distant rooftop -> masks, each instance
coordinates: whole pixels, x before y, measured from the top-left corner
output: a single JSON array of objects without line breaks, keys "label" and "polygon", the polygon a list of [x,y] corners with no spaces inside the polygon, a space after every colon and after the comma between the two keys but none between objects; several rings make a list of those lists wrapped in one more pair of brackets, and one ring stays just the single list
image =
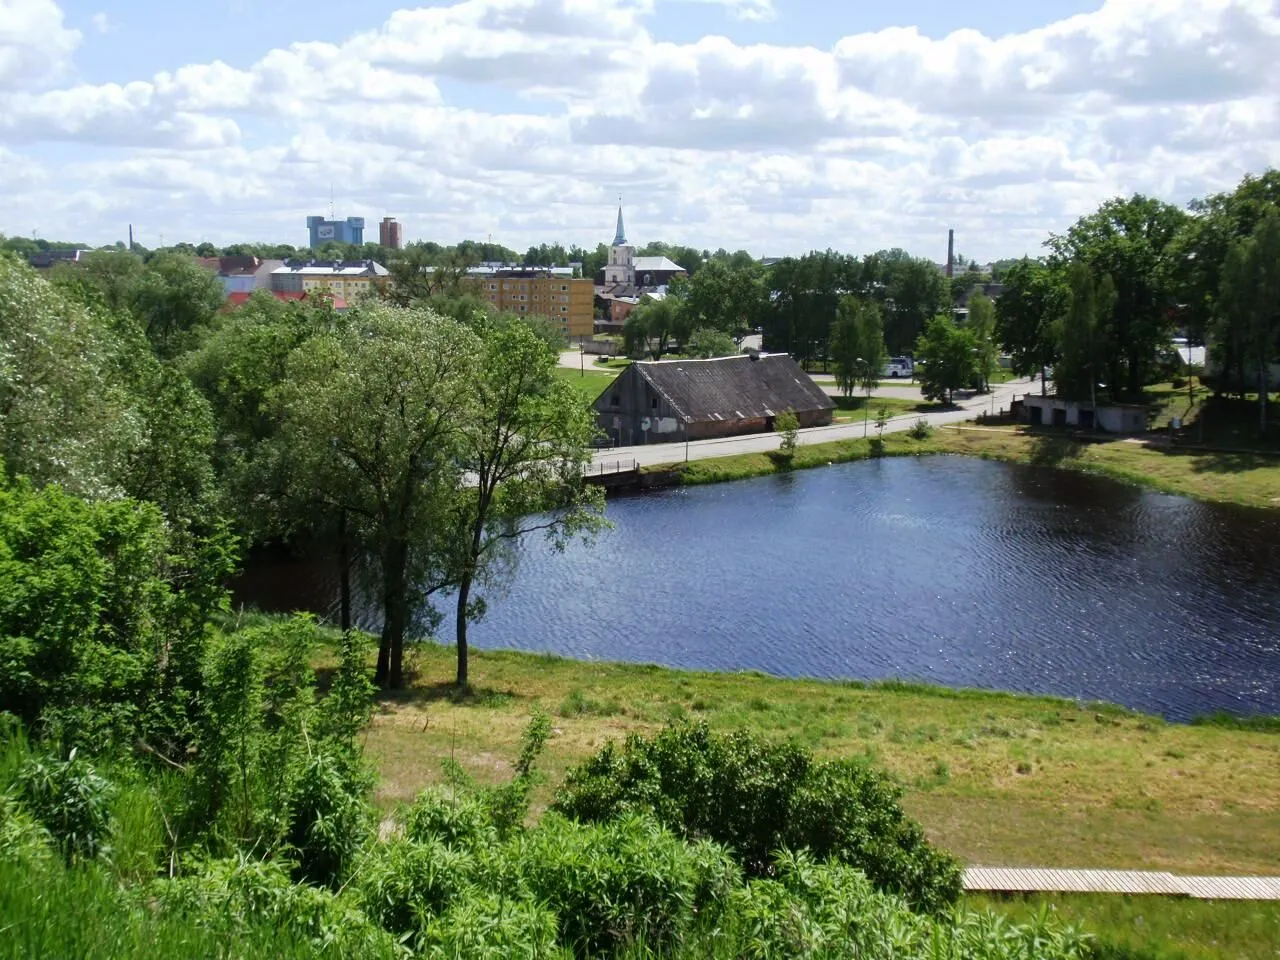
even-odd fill
[{"label": "distant rooftop", "polygon": [[357,277],[362,276],[385,277],[389,275],[387,268],[372,260],[342,261],[332,261],[313,260],[309,261],[286,261],[284,265],[272,271],[273,275],[288,275],[336,277],[342,276]]}]

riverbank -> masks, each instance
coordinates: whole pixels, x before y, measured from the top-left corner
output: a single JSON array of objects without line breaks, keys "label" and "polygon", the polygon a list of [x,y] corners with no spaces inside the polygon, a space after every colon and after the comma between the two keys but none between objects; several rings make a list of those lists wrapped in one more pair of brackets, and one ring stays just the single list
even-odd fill
[{"label": "riverbank", "polygon": [[[985,427],[969,425],[934,427],[927,437],[915,438],[906,433],[886,434],[878,453],[871,438],[798,446],[790,469],[803,469],[882,456],[960,455],[1046,466],[1102,475],[1159,491],[1203,500],[1274,509],[1280,506],[1280,457],[1263,453],[1164,445],[1158,437],[1145,442],[1125,439],[1083,441],[1061,433],[1009,426]],[[674,471],[681,485],[713,483],[777,473],[779,468],[767,453],[756,453],[714,458],[647,468],[654,471]]]},{"label": "riverbank", "polygon": [[[471,667],[474,687],[462,697],[452,689],[453,648],[424,643],[413,653],[414,680],[407,691],[383,699],[368,737],[367,746],[380,771],[379,797],[386,803],[410,800],[424,785],[441,780],[443,762],[452,757],[481,781],[504,780],[530,713],[538,708],[553,714],[555,730],[542,763],[551,785],[608,739],[656,729],[672,719],[701,718],[717,730],[745,728],[802,742],[824,755],[868,756],[895,773],[906,786],[906,805],[938,842],[972,865],[1132,868],[1208,874],[1268,874],[1280,863],[1280,733],[1172,723],[1112,707],[1056,699],[900,684],[873,685],[778,679],[756,674],[712,674],[626,664],[584,662],[504,651],[474,651]],[[535,801],[545,805],[552,787],[544,785]]]}]

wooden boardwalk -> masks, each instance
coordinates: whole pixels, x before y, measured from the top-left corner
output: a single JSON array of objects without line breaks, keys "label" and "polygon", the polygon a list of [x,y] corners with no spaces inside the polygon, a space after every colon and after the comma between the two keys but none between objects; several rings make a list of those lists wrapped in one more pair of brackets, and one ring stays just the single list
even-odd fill
[{"label": "wooden boardwalk", "polygon": [[1105,893],[1179,896],[1210,900],[1280,900],[1280,877],[1244,877],[1180,876],[1165,872],[1075,869],[969,868],[963,874],[964,890],[974,892],[1028,893],[1041,892],[1064,893]]}]

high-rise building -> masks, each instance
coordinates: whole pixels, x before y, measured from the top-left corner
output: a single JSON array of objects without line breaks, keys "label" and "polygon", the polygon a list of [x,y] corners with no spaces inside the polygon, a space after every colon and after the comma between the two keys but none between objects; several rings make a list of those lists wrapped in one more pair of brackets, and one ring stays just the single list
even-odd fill
[{"label": "high-rise building", "polygon": [[384,217],[380,224],[379,231],[379,242],[381,246],[390,249],[402,249],[402,227],[394,217]]},{"label": "high-rise building", "polygon": [[361,217],[349,217],[344,220],[330,220],[320,216],[309,216],[306,221],[309,232],[309,245],[313,250],[331,242],[336,242],[344,244],[362,245],[365,220]]}]

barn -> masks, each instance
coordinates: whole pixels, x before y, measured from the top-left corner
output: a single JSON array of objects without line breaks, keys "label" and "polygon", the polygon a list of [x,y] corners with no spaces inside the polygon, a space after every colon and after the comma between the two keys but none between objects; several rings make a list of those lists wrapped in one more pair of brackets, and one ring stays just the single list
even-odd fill
[{"label": "barn", "polygon": [[802,428],[830,424],[835,406],[831,398],[786,354],[754,353],[711,359],[641,361],[631,364],[594,402],[598,425],[612,445],[623,446],[702,439],[774,431],[776,416],[787,410],[794,412]]}]

